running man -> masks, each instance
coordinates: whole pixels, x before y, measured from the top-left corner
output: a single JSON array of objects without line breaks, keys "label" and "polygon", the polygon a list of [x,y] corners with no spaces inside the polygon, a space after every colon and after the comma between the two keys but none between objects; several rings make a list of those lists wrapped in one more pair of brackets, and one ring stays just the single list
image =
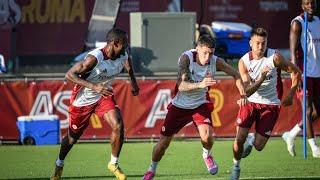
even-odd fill
[{"label": "running man", "polygon": [[203,148],[203,152],[202,156],[206,165],[208,172],[213,175],[217,173],[218,167],[212,156],[213,137],[212,136],[213,131],[212,124],[211,113],[213,109],[206,97],[209,87],[210,87],[216,84],[214,77],[216,70],[220,70],[234,77],[236,84],[241,96],[240,105],[243,105],[247,103],[247,98],[239,73],[221,59],[214,55],[215,45],[215,40],[207,35],[202,35],[197,42],[196,49],[192,49],[183,53],[180,57],[178,63],[178,76],[176,88],[176,94],[172,101],[168,107],[168,112],[165,119],[164,125],[162,126],[160,138],[158,142],[154,147],[152,154],[152,160],[149,168],[142,178],[145,180],[149,180],[153,179],[156,173],[156,169],[159,162],[162,158],[174,135],[187,124],[191,122],[196,126],[199,132]]},{"label": "running man", "polygon": [[[248,96],[249,103],[247,105],[240,107],[236,121],[237,131],[235,140],[233,146],[233,165],[231,179],[236,180],[240,178],[240,160],[250,154],[253,145],[257,151],[262,151],[266,144],[270,136],[277,119],[279,115],[281,102],[280,102],[277,89],[277,69],[280,68],[285,71],[291,73],[292,80],[292,84],[289,94],[282,100],[282,105],[287,106],[292,104],[292,100],[300,81],[301,73],[298,67],[283,58],[277,50],[267,48],[267,31],[262,28],[253,29],[251,36],[250,45],[252,50],[244,55],[239,61],[238,68],[245,87],[245,91]],[[251,127],[255,121],[255,133],[248,134]],[[246,141],[245,147],[243,146]]]},{"label": "running man", "polygon": [[114,98],[112,86],[112,81],[116,75],[120,73],[124,66],[127,71],[131,79],[132,92],[134,96],[138,95],[139,90],[132,67],[131,59],[126,51],[128,44],[127,34],[122,30],[114,28],[110,30],[107,34],[106,38],[107,44],[105,47],[95,49],[89,53],[84,60],[77,63],[67,72],[66,79],[76,84],[73,90],[70,101],[69,112],[69,126],[68,135],[63,138],[61,143],[60,152],[55,164],[56,166],[50,180],[56,180],[61,178],[62,172],[64,165],[64,160],[70,150],[80,137],[89,124],[90,116],[95,113],[102,119],[106,120],[112,129],[110,140],[111,148],[111,159],[107,167],[115,175],[117,179],[124,180],[126,176],[120,168],[118,164],[118,161],[124,138],[124,128],[122,116]]}]

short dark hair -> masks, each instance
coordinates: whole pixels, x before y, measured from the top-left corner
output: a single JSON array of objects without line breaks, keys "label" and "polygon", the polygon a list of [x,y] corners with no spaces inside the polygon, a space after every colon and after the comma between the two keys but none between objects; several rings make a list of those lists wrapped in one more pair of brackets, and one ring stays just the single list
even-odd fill
[{"label": "short dark hair", "polygon": [[201,35],[198,40],[197,43],[198,46],[206,46],[210,48],[215,48],[216,44],[216,43],[215,39],[210,36],[211,35],[205,34],[203,35]]},{"label": "short dark hair", "polygon": [[253,37],[255,35],[264,37],[268,37],[268,33],[267,30],[261,27],[256,27],[258,28],[254,28],[251,33],[251,37]]},{"label": "short dark hair", "polygon": [[123,43],[125,45],[129,44],[128,43],[127,33],[126,32],[122,30],[117,28],[115,28],[111,29],[111,30],[107,32],[106,39],[107,43],[109,43],[113,41],[117,41]]}]

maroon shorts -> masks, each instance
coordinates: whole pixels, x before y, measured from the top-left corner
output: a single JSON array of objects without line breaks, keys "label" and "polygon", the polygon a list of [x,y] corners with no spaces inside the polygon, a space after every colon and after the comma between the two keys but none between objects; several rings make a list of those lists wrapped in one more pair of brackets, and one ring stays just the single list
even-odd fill
[{"label": "maroon shorts", "polygon": [[276,122],[278,118],[280,110],[280,106],[278,105],[269,105],[253,103],[248,103],[246,106],[240,107],[235,125],[240,127],[247,128],[251,128],[252,125],[255,121],[255,130],[261,135],[265,137],[269,138]]},{"label": "maroon shorts", "polygon": [[[317,78],[307,77],[307,89],[306,94],[307,96],[311,96],[312,100],[316,100],[320,99],[320,78]],[[297,91],[297,95],[300,100],[302,100],[303,96],[303,89],[300,89],[300,91]]]},{"label": "maroon shorts", "polygon": [[108,98],[103,97],[97,102],[93,104],[85,106],[79,107],[73,106],[71,101],[70,103],[69,110],[69,128],[77,135],[82,133],[85,128],[89,125],[89,121],[92,114],[96,113],[99,118],[103,120],[103,115],[109,111],[115,109],[117,106],[113,96],[109,97],[106,97]]},{"label": "maroon shorts", "polygon": [[169,104],[168,108],[168,112],[165,119],[164,125],[163,125],[160,133],[165,136],[171,136],[179,132],[179,130],[183,128],[187,123],[193,122],[195,126],[197,126],[203,124],[207,124],[212,126],[211,113],[213,108],[212,108],[211,104],[204,104],[194,109],[187,109],[179,108],[171,104]]}]

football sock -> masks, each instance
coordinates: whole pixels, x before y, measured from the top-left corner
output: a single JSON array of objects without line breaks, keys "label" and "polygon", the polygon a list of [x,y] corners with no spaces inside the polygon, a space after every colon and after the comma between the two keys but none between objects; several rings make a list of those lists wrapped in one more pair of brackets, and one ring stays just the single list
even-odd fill
[{"label": "football sock", "polygon": [[314,151],[319,147],[316,145],[315,139],[313,138],[309,138],[311,139],[308,139],[309,144],[313,152]]},{"label": "football sock", "polygon": [[240,160],[237,160],[233,158],[233,164],[236,166],[240,167]]},{"label": "football sock", "polygon": [[112,164],[117,164],[118,163],[118,159],[120,158],[113,156],[111,153],[111,157],[110,162]]},{"label": "football sock", "polygon": [[206,158],[211,155],[211,149],[209,150],[203,147],[203,155],[202,153],[203,158]]},{"label": "football sock", "polygon": [[62,167],[64,166],[64,160],[59,160],[61,159],[57,158],[56,163],[57,166]]},{"label": "football sock", "polygon": [[61,144],[59,155],[59,158],[57,159],[64,160],[68,153],[71,149],[73,146],[73,144],[69,144],[69,140],[68,136],[66,136],[62,139]]},{"label": "football sock", "polygon": [[158,164],[158,162],[156,162],[152,161],[148,170],[148,171],[155,172]]},{"label": "football sock", "polygon": [[294,128],[291,129],[289,133],[289,137],[294,138],[295,138],[302,129],[301,128],[297,123],[294,127]]}]

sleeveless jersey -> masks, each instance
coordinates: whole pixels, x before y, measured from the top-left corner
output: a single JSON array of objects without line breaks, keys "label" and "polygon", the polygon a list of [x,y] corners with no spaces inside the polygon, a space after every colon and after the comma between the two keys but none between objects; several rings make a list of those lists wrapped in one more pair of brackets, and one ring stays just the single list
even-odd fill
[{"label": "sleeveless jersey", "polygon": [[[196,89],[188,91],[178,91],[174,98],[173,97],[172,103],[174,106],[185,109],[192,109],[196,108],[205,103],[209,102],[206,97],[208,89],[209,88],[203,88],[199,89]],[[191,80],[195,82],[201,82],[204,78],[205,77],[209,75],[213,78],[215,74],[216,70],[216,61],[217,57],[213,55],[208,64],[204,65],[199,65],[196,61],[196,49],[192,49],[190,50],[183,53],[183,54],[187,55],[189,59],[190,63],[189,65],[190,75]]]},{"label": "sleeveless jersey", "polygon": [[242,57],[243,62],[246,67],[251,80],[251,81],[255,81],[261,77],[261,71],[264,67],[268,66],[270,69],[265,80],[263,81],[261,85],[256,92],[251,95],[248,99],[250,102],[262,104],[275,105],[280,105],[280,101],[278,97],[277,88],[277,67],[275,67],[273,59],[274,59],[275,50],[271,49],[267,49],[265,55],[266,56],[259,59],[253,59],[252,54],[252,52],[249,52]]},{"label": "sleeveless jersey", "polygon": [[[108,59],[104,59],[104,56],[102,52],[102,48],[98,48],[89,52],[87,56],[91,55],[97,58],[97,63],[95,67],[90,71],[88,76],[86,80],[95,84],[100,83],[104,84],[107,88],[112,88],[112,81],[115,77],[117,75],[121,72],[124,66],[125,61],[128,59],[128,54],[122,55],[117,59],[115,60]],[[89,105],[94,103],[98,101],[102,96],[102,95],[96,92],[91,89],[84,87],[82,87],[77,94],[73,103],[74,106],[79,107]]]},{"label": "sleeveless jersey", "polygon": [[[307,77],[320,77],[320,21],[319,17],[315,16],[313,16],[314,20],[312,22],[308,22],[307,39]],[[300,44],[303,51],[305,52],[305,46],[304,48],[305,39],[304,35],[306,31],[305,27],[304,26],[304,21],[303,14],[302,16],[298,16],[294,18],[291,22],[291,25],[295,20],[299,22],[300,22],[302,29],[300,39]],[[304,66],[300,64],[300,68]],[[299,61],[302,62],[304,61]]]}]

